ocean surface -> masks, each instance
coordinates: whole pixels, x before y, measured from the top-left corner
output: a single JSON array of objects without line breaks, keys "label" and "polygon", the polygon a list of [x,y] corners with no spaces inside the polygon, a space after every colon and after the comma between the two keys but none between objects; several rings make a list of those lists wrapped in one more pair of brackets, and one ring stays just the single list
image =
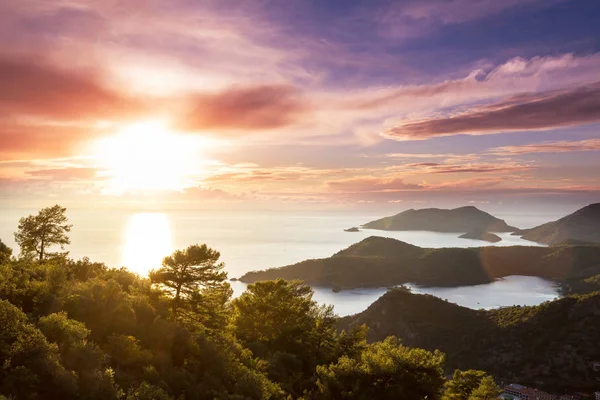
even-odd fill
[{"label": "ocean surface", "polygon": [[[142,275],[160,266],[162,258],[176,249],[181,249],[196,243],[205,243],[220,252],[230,278],[238,277],[249,271],[292,264],[306,259],[327,257],[367,237],[375,235],[395,238],[421,247],[479,247],[491,243],[459,238],[460,233],[439,233],[422,231],[396,232],[365,230],[358,232],[344,232],[345,228],[360,225],[383,216],[378,214],[340,213],[285,214],[281,213],[226,213],[181,211],[163,212],[96,211],[73,209],[66,212],[72,224],[70,254],[73,258],[88,257],[93,261],[103,262],[110,267],[126,267]],[[556,285],[537,278],[523,277],[510,277],[505,280],[486,285],[458,288],[413,288],[418,292],[429,293],[472,308],[486,308],[518,304],[537,304],[557,296]],[[387,289],[361,289],[334,293],[324,288],[315,288],[315,299],[321,303],[334,304],[337,314],[344,315],[362,311]],[[34,214],[38,210],[0,210],[0,238],[17,252],[13,236],[20,217]],[[495,213],[497,217],[505,219],[508,224],[526,228],[556,219],[562,215],[506,214]],[[537,245],[508,234],[498,234],[503,240],[492,245]],[[241,282],[234,282],[234,290],[237,296],[245,288]]]}]

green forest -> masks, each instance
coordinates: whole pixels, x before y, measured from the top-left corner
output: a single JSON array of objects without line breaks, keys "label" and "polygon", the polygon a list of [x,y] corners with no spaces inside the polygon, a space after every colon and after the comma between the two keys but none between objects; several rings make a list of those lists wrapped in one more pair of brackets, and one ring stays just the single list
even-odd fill
[{"label": "green forest", "polygon": [[370,327],[367,337],[369,341],[382,340],[391,335],[398,337],[407,346],[423,348],[430,351],[441,350],[447,355],[446,368],[472,368],[484,370],[493,375],[499,382],[524,384],[554,393],[567,394],[581,392],[591,393],[600,390],[600,372],[594,364],[600,359],[600,349],[597,344],[600,340],[600,291],[582,295],[571,295],[535,306],[515,306],[486,310],[475,310],[452,303],[431,295],[415,294],[404,288],[396,288],[383,295],[366,310],[358,314],[340,319],[339,328],[348,329],[365,325]]},{"label": "green forest", "polygon": [[337,318],[330,307],[318,305],[312,298],[312,288],[300,282],[280,280],[258,282],[249,286],[246,292],[234,300],[219,252],[204,245],[194,244],[165,258],[160,268],[143,277],[122,268],[112,269],[86,258],[73,261],[65,250],[70,241],[66,209],[57,205],[21,219],[15,233],[19,253],[0,242],[0,399],[374,399],[493,399],[500,391],[492,376],[478,370],[448,371],[444,353],[408,347],[392,336],[367,344],[367,328],[363,325],[339,331]]}]

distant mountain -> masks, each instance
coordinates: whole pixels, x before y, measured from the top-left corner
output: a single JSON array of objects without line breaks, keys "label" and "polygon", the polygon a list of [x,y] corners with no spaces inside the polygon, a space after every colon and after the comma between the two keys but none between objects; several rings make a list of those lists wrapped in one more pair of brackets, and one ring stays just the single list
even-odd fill
[{"label": "distant mountain", "polygon": [[584,280],[600,274],[600,246],[578,245],[568,245],[552,247],[522,246],[463,248],[422,248],[394,239],[371,236],[327,258],[309,260],[287,266],[260,271],[253,271],[245,274],[239,279],[245,283],[282,278],[290,280],[299,279],[310,285],[346,289],[361,287],[386,287],[410,282],[427,286],[461,286],[488,283],[498,278],[511,275],[537,276],[553,280],[562,284],[566,293],[572,290],[586,292],[595,286],[595,282],[582,284]]},{"label": "distant mountain", "polygon": [[447,368],[474,368],[484,370],[506,381],[513,381],[542,387],[552,391],[567,392],[575,389],[592,391],[600,389],[600,373],[594,371],[593,362],[600,360],[600,350],[597,345],[600,338],[600,293],[576,297],[568,297],[531,307],[516,306],[484,311],[465,308],[430,295],[413,294],[403,289],[394,289],[385,294],[363,312],[340,320],[338,329],[346,329],[364,324],[369,328],[368,337],[369,341],[377,341],[391,335],[399,337],[404,345],[432,350],[439,349],[447,354]]},{"label": "distant mountain", "polygon": [[495,235],[495,234],[480,230],[476,230],[465,233],[458,238],[471,239],[485,241],[493,243],[498,242],[502,240],[499,236]]},{"label": "distant mountain", "polygon": [[522,237],[524,239],[546,244],[555,244],[570,239],[591,242],[600,242],[600,203],[595,203],[580,209],[574,213],[566,216],[556,221],[550,222],[531,229],[528,229]]},{"label": "distant mountain", "polygon": [[467,206],[454,209],[441,209],[433,208],[416,210],[412,209],[402,212],[396,215],[373,221],[363,225],[363,228],[394,231],[421,230],[443,232],[467,232],[475,230],[480,230],[490,232],[512,232],[519,229],[508,225],[504,221],[493,216],[472,206]]}]

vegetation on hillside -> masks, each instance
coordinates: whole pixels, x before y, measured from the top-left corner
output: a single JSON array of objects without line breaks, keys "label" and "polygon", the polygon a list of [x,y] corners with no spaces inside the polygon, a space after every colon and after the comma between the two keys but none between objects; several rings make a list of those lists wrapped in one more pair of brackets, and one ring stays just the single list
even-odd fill
[{"label": "vegetation on hillside", "polygon": [[[51,255],[51,246],[65,244],[62,240],[53,243],[45,241],[43,257],[38,251],[32,258],[29,245],[25,242],[18,259],[5,245],[0,247],[0,399],[115,399],[138,400],[195,399],[393,399],[439,399],[462,386],[458,399],[492,399],[497,387],[484,372],[464,372],[482,378],[479,385],[452,385],[444,378],[445,356],[440,352],[405,347],[396,337],[370,344],[366,343],[366,328],[361,325],[338,332],[337,320],[331,308],[317,305],[309,287],[299,282],[278,280],[256,283],[234,301],[217,251],[203,245],[194,245],[165,258],[162,267],[145,279],[125,269],[112,269],[87,259],[71,260],[64,253]],[[41,237],[31,237],[31,243],[40,243]],[[62,227],[67,218],[56,220]]]},{"label": "vegetation on hillside", "polygon": [[513,275],[537,276],[559,282],[565,294],[587,291],[586,279],[600,274],[600,247],[580,244],[544,247],[530,246],[485,247],[473,248],[421,248],[391,238],[369,237],[328,258],[304,261],[293,265],[261,271],[253,271],[246,274],[239,279],[248,283],[270,279],[299,279],[311,285],[342,288],[394,286],[409,282],[427,286],[461,286],[488,283],[498,278]]},{"label": "vegetation on hillside", "polygon": [[340,330],[365,325],[369,327],[368,339],[372,341],[382,340],[389,336],[397,336],[405,345],[432,350],[441,350],[447,354],[447,365],[451,368],[475,368],[487,371],[507,382],[518,382],[558,392],[567,392],[581,390],[600,390],[599,374],[594,371],[593,363],[600,360],[600,350],[597,345],[600,340],[600,292],[584,295],[576,295],[530,307],[516,306],[484,311],[465,308],[430,295],[413,294],[405,289],[394,289],[384,295],[363,312],[340,320]]}]

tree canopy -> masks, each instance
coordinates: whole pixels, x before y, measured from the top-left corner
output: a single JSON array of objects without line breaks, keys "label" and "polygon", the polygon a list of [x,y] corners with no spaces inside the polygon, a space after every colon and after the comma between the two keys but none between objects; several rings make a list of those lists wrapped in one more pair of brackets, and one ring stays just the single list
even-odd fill
[{"label": "tree canopy", "polygon": [[11,256],[12,256],[12,249],[2,242],[1,238],[0,240],[0,264],[9,261]]},{"label": "tree canopy", "polygon": [[71,229],[72,225],[68,224],[68,219],[66,215],[66,208],[57,205],[41,209],[37,215],[32,215],[19,219],[18,231],[14,234],[15,240],[20,247],[23,255],[35,254],[40,262],[47,256],[50,255],[48,248],[58,245],[63,251],[65,245],[70,244],[70,240],[67,234]]},{"label": "tree canopy", "polygon": [[173,309],[176,314],[181,304],[181,298],[190,298],[199,294],[202,289],[215,289],[225,281],[228,275],[223,271],[224,263],[219,263],[220,253],[210,248],[206,244],[200,245],[196,244],[188,247],[184,250],[177,250],[170,256],[164,258],[161,268],[150,272],[149,276],[152,283],[160,285],[165,287],[171,291],[173,295]]},{"label": "tree canopy", "polygon": [[375,343],[367,347],[356,359],[343,355],[337,362],[327,366],[322,365],[317,367],[318,383],[320,394],[317,398],[330,399],[358,399],[362,400],[375,399],[404,399],[408,400],[437,399],[441,393],[444,382],[443,372],[444,354],[438,351],[430,352],[420,349],[412,349],[401,345],[397,338],[389,337],[382,342]]}]

